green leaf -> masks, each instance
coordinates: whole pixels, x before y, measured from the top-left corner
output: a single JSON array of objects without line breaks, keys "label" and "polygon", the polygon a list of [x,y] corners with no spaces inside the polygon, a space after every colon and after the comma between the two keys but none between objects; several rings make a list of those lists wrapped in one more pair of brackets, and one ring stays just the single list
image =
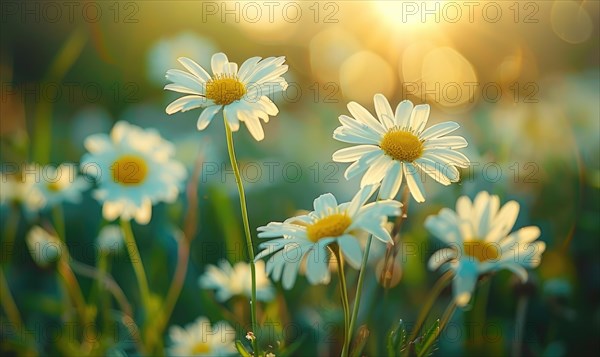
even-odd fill
[{"label": "green leaf", "polygon": [[399,355],[401,351],[405,346],[406,341],[407,337],[407,332],[402,319],[400,319],[396,325],[391,328],[388,334],[387,341],[387,353],[388,357],[395,357]]},{"label": "green leaf", "polygon": [[248,352],[243,344],[240,340],[236,340],[235,345],[236,348],[239,354],[243,357],[252,357],[251,353]]},{"label": "green leaf", "polygon": [[440,321],[438,318],[435,323],[431,327],[421,338],[419,338],[416,344],[416,352],[418,357],[426,356],[432,348],[439,334],[439,327]]}]

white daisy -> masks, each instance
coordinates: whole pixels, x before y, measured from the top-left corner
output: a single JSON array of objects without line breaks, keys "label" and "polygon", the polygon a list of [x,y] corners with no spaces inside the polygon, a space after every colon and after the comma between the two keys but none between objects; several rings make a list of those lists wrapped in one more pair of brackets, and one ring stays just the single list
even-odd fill
[{"label": "white daisy", "polygon": [[68,202],[76,204],[81,202],[82,192],[89,188],[90,184],[85,177],[79,176],[77,170],[74,165],[66,164],[62,164],[55,168],[49,165],[40,168],[40,179],[35,186],[39,191],[43,197],[45,207],[51,207],[64,202]]},{"label": "white daisy", "polygon": [[[226,260],[221,260],[218,266],[212,265],[208,265],[205,272],[199,280],[200,287],[207,289],[213,289],[217,290],[216,297],[220,302],[226,301],[233,296],[242,295],[247,297],[251,297],[251,273],[250,264],[243,262],[237,262],[233,266]],[[265,272],[265,266],[263,261],[256,262],[256,296],[258,300],[265,301],[269,301],[273,299],[274,295],[274,290],[272,285]]]},{"label": "white daisy", "polygon": [[287,71],[288,66],[284,65],[285,57],[270,57],[263,59],[259,57],[253,57],[245,61],[238,70],[238,64],[229,61],[225,53],[216,53],[211,58],[212,77],[202,67],[189,58],[183,57],[177,59],[190,73],[177,69],[171,69],[167,71],[166,78],[174,83],[166,85],[165,89],[189,95],[177,99],[167,106],[166,111],[170,115],[179,111],[183,112],[200,107],[204,108],[197,122],[197,130],[203,130],[209,125],[214,115],[222,109],[232,131],[238,131],[240,121],[245,122],[248,129],[254,138],[259,141],[264,138],[264,134],[260,119],[268,123],[269,117],[278,114],[278,108],[266,95],[285,90],[288,84],[281,75]]},{"label": "white daisy", "polygon": [[26,238],[26,242],[31,255],[35,263],[41,267],[46,267],[60,259],[63,253],[65,247],[57,237],[38,226],[34,226],[27,234]]},{"label": "white daisy", "polygon": [[174,356],[228,356],[236,353],[235,343],[236,331],[227,323],[223,321],[219,322],[212,326],[209,320],[205,317],[200,317],[184,328],[177,326],[171,326],[169,330],[169,334],[172,344],[169,350],[169,355]]},{"label": "white daisy", "polygon": [[338,150],[333,155],[333,160],[339,162],[353,162],[345,172],[345,178],[349,179],[364,172],[361,183],[361,187],[371,184],[382,182],[379,194],[381,198],[394,198],[399,190],[404,176],[413,198],[418,202],[425,202],[423,181],[419,173],[424,172],[435,180],[445,185],[459,180],[459,170],[455,167],[468,167],[469,161],[465,155],[454,149],[467,147],[467,141],[461,136],[443,136],[459,128],[459,124],[452,122],[443,122],[425,129],[431,108],[426,104],[414,106],[409,100],[401,101],[393,112],[387,99],[381,94],[375,94],[374,101],[377,118],[356,102],[350,102],[347,106],[353,117],[342,115],[338,118],[342,125],[334,131],[333,138],[340,141],[358,145]]},{"label": "white daisy", "polygon": [[101,253],[106,254],[115,254],[121,250],[124,246],[124,241],[123,232],[120,226],[112,224],[114,225],[106,225],[101,229],[97,238],[98,249]]},{"label": "white daisy", "polygon": [[82,170],[96,178],[98,182],[98,187],[93,193],[94,197],[103,204],[103,217],[108,220],[113,220],[119,217],[127,220],[134,218],[140,225],[150,222],[152,205],[161,201],[172,202],[177,198],[184,179],[187,174],[183,165],[176,161],[172,160],[174,153],[174,146],[169,142],[163,139],[156,130],[141,128],[122,121],[116,123],[110,135],[104,134],[93,134],[85,140],[85,146],[89,153],[82,158]]},{"label": "white daisy", "polygon": [[267,226],[259,227],[258,238],[268,238],[283,237],[260,244],[261,252],[256,256],[256,260],[274,254],[267,261],[266,268],[267,274],[271,274],[275,281],[282,280],[284,288],[289,289],[293,286],[302,260],[306,257],[306,275],[308,280],[312,285],[329,281],[328,257],[327,246],[334,243],[338,245],[342,254],[350,265],[356,269],[361,265],[362,251],[356,235],[361,231],[366,231],[384,242],[392,242],[389,232],[385,228],[387,217],[400,214],[401,203],[391,200],[382,200],[366,204],[376,189],[376,185],[363,187],[354,197],[351,202],[338,204],[336,198],[330,193],[324,194],[314,200],[314,211],[307,214],[293,217],[283,222],[271,222]]},{"label": "white daisy", "polygon": [[15,204],[24,207],[26,211],[31,213],[36,212],[44,206],[44,198],[40,191],[36,189],[36,183],[40,180],[38,171],[35,165],[28,164],[23,166],[22,170],[15,174],[0,174],[0,204]]},{"label": "white daisy", "polygon": [[437,215],[428,217],[425,222],[425,226],[432,234],[453,248],[443,248],[434,253],[430,259],[428,266],[432,271],[444,265],[454,272],[453,291],[457,305],[464,306],[469,302],[479,275],[506,268],[515,273],[523,281],[527,280],[528,274],[525,268],[533,268],[539,265],[546,246],[544,242],[536,241],[540,234],[540,229],[535,226],[528,226],[509,234],[515,223],[519,212],[519,204],[511,200],[501,207],[499,197],[483,191],[478,194],[473,202],[466,196],[459,197],[456,204],[456,212],[444,207]]}]

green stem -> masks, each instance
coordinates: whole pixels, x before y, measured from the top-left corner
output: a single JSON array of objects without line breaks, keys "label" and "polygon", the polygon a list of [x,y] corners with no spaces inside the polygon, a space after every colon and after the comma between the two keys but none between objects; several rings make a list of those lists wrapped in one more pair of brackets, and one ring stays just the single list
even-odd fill
[{"label": "green stem", "polygon": [[343,347],[347,345],[350,338],[349,332],[350,312],[348,297],[347,286],[345,276],[343,257],[339,250],[339,247],[331,247],[330,249],[336,258],[338,270],[340,281],[340,292],[344,314],[344,343]]},{"label": "green stem", "polygon": [[21,216],[19,207],[12,205],[11,206],[9,213],[7,216],[7,221],[5,226],[4,239],[6,240],[1,242],[2,246],[1,248],[2,254],[0,254],[2,258],[2,263],[9,263],[12,258],[13,254],[14,244],[18,229],[20,217]]},{"label": "green stem", "polygon": [[453,272],[449,270],[445,273],[437,280],[432,289],[429,293],[427,299],[425,303],[421,309],[415,325],[412,331],[408,340],[409,342],[414,341],[418,334],[425,320],[428,315],[431,308],[439,295],[448,284],[451,280],[453,276]]},{"label": "green stem", "polygon": [[421,348],[422,353],[417,356],[422,357],[424,353],[428,353],[431,345],[437,340],[444,329],[452,317],[456,309],[457,305],[453,299],[449,304],[444,313],[441,319],[438,329],[436,330],[434,338],[428,340],[428,343]]},{"label": "green stem", "polygon": [[362,292],[364,276],[365,274],[370,248],[372,240],[372,236],[373,235],[369,234],[366,244],[365,250],[362,261],[359,274],[357,285],[356,295],[349,326],[348,329],[349,338],[345,342],[342,350],[341,357],[347,357],[349,352],[349,347],[353,334],[354,326],[355,326],[359,309]]},{"label": "green stem", "polygon": [[528,304],[528,296],[521,296],[518,301],[517,306],[517,311],[515,321],[515,338],[513,343],[513,347],[512,356],[519,357],[521,356],[522,345],[526,315]]},{"label": "green stem", "polygon": [[[230,161],[233,168],[240,200],[240,204],[246,240],[249,262],[251,269],[251,301],[250,305],[251,309],[251,320],[252,332],[257,333],[256,302],[256,270],[254,260],[254,252],[250,230],[244,188],[237,161],[235,151],[232,132],[226,118],[225,113],[223,113],[224,122],[226,133],[227,144]],[[256,339],[251,340],[253,351],[255,356],[259,355]]]},{"label": "green stem", "polygon": [[139,251],[136,244],[131,225],[129,220],[121,219],[120,221],[123,232],[127,250],[138,282],[142,301],[145,308],[148,309],[150,300],[150,294],[147,279]]},{"label": "green stem", "polygon": [[59,238],[60,239],[64,242],[66,242],[65,223],[64,216],[64,212],[60,203],[59,203],[52,208],[52,218],[54,222],[54,227]]}]

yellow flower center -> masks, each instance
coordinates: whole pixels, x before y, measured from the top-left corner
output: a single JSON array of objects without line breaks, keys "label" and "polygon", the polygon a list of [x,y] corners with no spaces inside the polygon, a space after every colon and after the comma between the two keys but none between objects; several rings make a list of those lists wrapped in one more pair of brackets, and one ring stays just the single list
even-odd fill
[{"label": "yellow flower center", "polygon": [[392,129],[384,135],[380,143],[380,147],[386,154],[394,159],[399,161],[412,162],[421,156],[423,149],[423,144],[416,135],[407,131],[396,129]]},{"label": "yellow flower center", "polygon": [[476,259],[480,262],[491,261],[497,260],[500,256],[500,251],[499,247],[495,244],[487,242],[476,240],[464,242],[464,250],[465,254]]},{"label": "yellow flower center", "polygon": [[323,218],[310,225],[307,226],[307,236],[311,241],[316,242],[322,238],[327,237],[335,237],[340,236],[345,233],[346,229],[351,225],[352,221],[347,215],[343,214],[336,213]]},{"label": "yellow flower center", "polygon": [[211,352],[211,348],[209,344],[205,342],[198,342],[192,347],[191,352],[192,355],[202,354],[206,354],[210,352]]},{"label": "yellow flower center", "polygon": [[240,82],[236,76],[218,75],[206,83],[206,98],[213,100],[218,105],[227,105],[242,98],[246,93],[246,88],[243,83]]},{"label": "yellow flower center", "polygon": [[52,192],[58,192],[62,190],[62,186],[57,182],[49,182],[46,186],[49,191]]},{"label": "yellow flower center", "polygon": [[148,165],[142,157],[133,155],[124,155],[117,159],[111,166],[113,180],[121,185],[130,186],[140,185],[146,178],[148,174]]}]

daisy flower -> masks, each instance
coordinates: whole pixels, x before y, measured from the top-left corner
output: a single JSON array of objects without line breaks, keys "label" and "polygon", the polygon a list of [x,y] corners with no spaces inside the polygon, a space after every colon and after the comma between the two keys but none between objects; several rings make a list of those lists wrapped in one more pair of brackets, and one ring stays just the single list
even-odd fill
[{"label": "daisy flower", "polygon": [[509,269],[523,281],[527,280],[528,274],[525,268],[535,268],[541,263],[541,255],[545,249],[545,242],[535,241],[540,235],[540,229],[535,226],[525,227],[511,233],[519,212],[519,204],[515,201],[509,201],[501,207],[499,197],[483,191],[478,194],[473,202],[465,195],[457,200],[455,211],[445,208],[440,211],[438,215],[428,217],[425,222],[425,227],[436,237],[453,248],[442,248],[431,256],[428,265],[432,271],[443,265],[454,272],[453,291],[456,304],[463,307],[469,302],[474,290],[478,277],[483,274],[497,271],[501,269]]},{"label": "daisy flower", "polygon": [[334,131],[333,138],[340,141],[357,145],[336,151],[333,155],[333,160],[337,162],[352,162],[345,172],[345,178],[349,179],[363,173],[360,187],[381,182],[380,198],[394,198],[398,192],[404,177],[414,199],[418,202],[425,202],[423,183],[419,173],[423,172],[444,185],[448,185],[459,180],[459,172],[457,167],[467,167],[470,160],[456,149],[467,147],[467,141],[461,136],[444,136],[460,128],[456,122],[443,122],[425,129],[431,108],[426,104],[414,106],[409,100],[401,101],[393,112],[387,99],[381,94],[375,94],[374,101],[377,118],[357,102],[350,102],[347,106],[353,117],[342,115],[338,118],[342,125]]},{"label": "daisy flower", "polygon": [[123,232],[119,225],[111,224],[113,225],[106,225],[101,229],[97,238],[98,250],[103,254],[115,254],[121,250],[125,245],[124,241]]},{"label": "daisy flower", "polygon": [[36,189],[36,184],[39,179],[39,172],[35,165],[25,164],[21,171],[15,174],[0,174],[0,204],[12,204],[21,205],[25,208],[27,212],[32,213],[36,212],[44,207],[44,198],[40,191]]},{"label": "daisy flower", "polygon": [[[241,295],[251,298],[251,275],[250,264],[243,262],[238,262],[232,266],[227,260],[221,260],[218,266],[212,265],[208,265],[206,271],[199,280],[200,287],[207,289],[213,289],[217,290],[216,297],[220,302],[228,301],[232,296]],[[263,261],[256,262],[256,295],[258,300],[265,301],[269,301],[273,299],[274,295],[274,290],[265,272],[265,266]]]},{"label": "daisy flower", "polygon": [[352,267],[357,268],[361,265],[362,251],[357,236],[361,231],[366,231],[386,243],[393,241],[385,227],[388,216],[400,215],[401,203],[391,200],[382,200],[366,204],[376,189],[376,185],[363,187],[350,202],[338,204],[336,198],[330,193],[324,194],[314,200],[314,210],[305,215],[295,216],[283,222],[272,222],[265,226],[258,228],[258,238],[268,238],[283,237],[260,244],[259,248],[263,249],[256,257],[255,261],[272,254],[267,261],[266,268],[267,274],[271,274],[275,281],[282,280],[284,288],[289,289],[293,286],[302,261],[306,258],[306,275],[308,280],[312,285],[329,281],[330,275],[328,267],[329,258],[327,251],[327,246],[335,243],[340,248],[340,252]]},{"label": "daisy flower", "polygon": [[63,247],[65,248],[59,239],[42,228],[38,226],[34,226],[27,234],[26,239],[27,246],[34,261],[39,267],[46,267],[59,260],[62,254]]},{"label": "daisy flower", "polygon": [[40,179],[36,184],[36,188],[41,194],[44,200],[44,207],[51,207],[59,204],[63,202],[68,202],[76,204],[81,202],[82,192],[86,190],[90,187],[90,183],[84,177],[79,176],[75,166],[67,164],[62,164],[55,168],[49,165],[40,168]]},{"label": "daisy flower", "polygon": [[211,62],[212,76],[207,73],[203,68],[191,59],[183,57],[177,59],[189,72],[176,69],[167,70],[166,78],[174,83],[165,86],[166,90],[187,94],[169,104],[166,108],[168,115],[179,111],[183,112],[200,107],[204,108],[199,117],[197,123],[198,130],[203,130],[208,126],[216,113],[223,109],[223,113],[232,131],[237,131],[239,127],[239,121],[243,121],[254,138],[258,141],[264,139],[264,134],[260,119],[268,123],[269,117],[278,114],[278,107],[265,95],[285,90],[288,84],[281,75],[287,71],[288,66],[284,65],[285,57],[270,57],[263,59],[259,57],[253,57],[245,61],[238,70],[238,64],[230,62],[224,53],[217,53],[212,56]]},{"label": "daisy flower", "polygon": [[206,317],[200,317],[184,328],[177,326],[170,327],[169,334],[172,344],[169,350],[169,355],[174,356],[228,356],[236,353],[235,343],[236,331],[227,323],[223,321],[216,323],[213,327]]},{"label": "daisy flower", "polygon": [[185,167],[180,163],[172,160],[174,153],[174,146],[169,142],[163,139],[156,130],[141,128],[122,121],[116,123],[110,135],[102,134],[95,134],[88,137],[84,144],[89,153],[82,158],[82,168],[84,172],[95,177],[98,182],[98,187],[93,193],[94,197],[103,204],[102,212],[105,219],[113,220],[119,217],[126,220],[133,218],[140,224],[146,224],[150,221],[152,205],[161,202],[172,202],[177,198],[186,175]]}]

